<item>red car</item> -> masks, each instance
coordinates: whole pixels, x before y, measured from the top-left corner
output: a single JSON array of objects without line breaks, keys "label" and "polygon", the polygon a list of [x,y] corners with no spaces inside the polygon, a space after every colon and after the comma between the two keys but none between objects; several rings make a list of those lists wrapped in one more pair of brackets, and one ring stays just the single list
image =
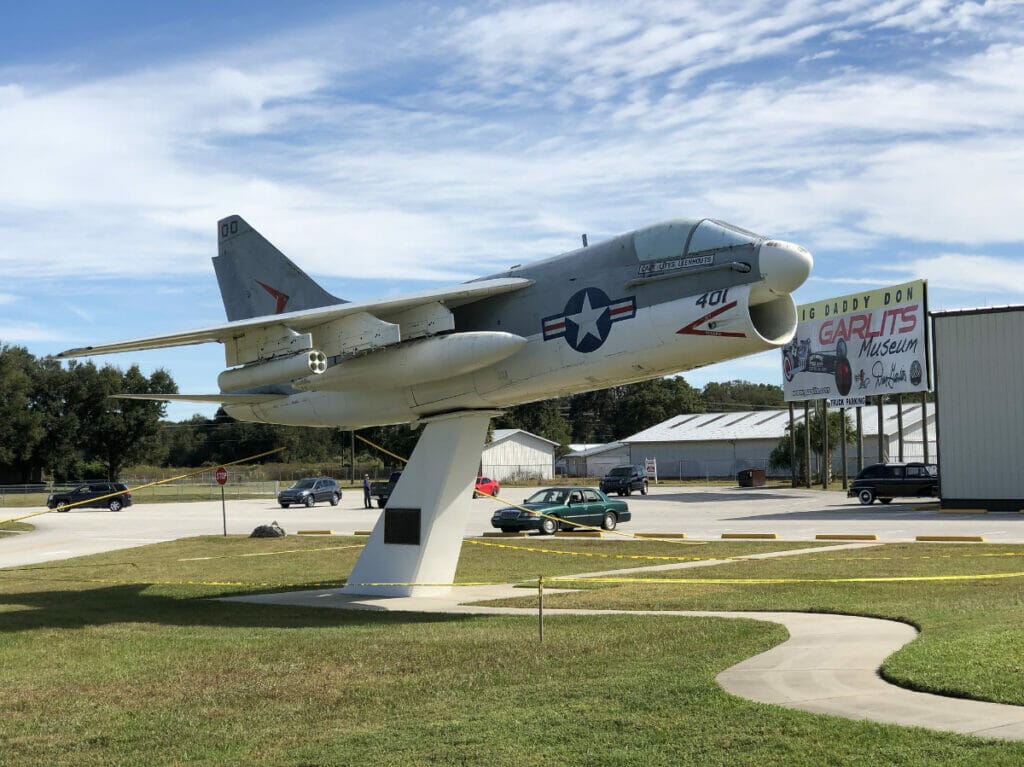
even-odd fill
[{"label": "red car", "polygon": [[500,491],[500,484],[495,480],[486,477],[478,476],[475,483],[474,498],[483,495],[496,496]]}]

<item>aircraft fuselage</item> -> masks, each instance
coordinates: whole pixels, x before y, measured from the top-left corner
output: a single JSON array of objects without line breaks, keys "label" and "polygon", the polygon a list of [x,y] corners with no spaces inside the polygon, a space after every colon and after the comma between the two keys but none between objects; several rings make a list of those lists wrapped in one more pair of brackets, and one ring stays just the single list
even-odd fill
[{"label": "aircraft fuselage", "polygon": [[[498,408],[657,377],[781,346],[789,341],[796,326],[795,305],[790,295],[808,276],[812,260],[805,249],[707,220],[661,224],[486,278],[519,278],[531,281],[527,287],[453,308],[454,329],[444,337],[453,354],[450,376],[438,360],[430,374],[416,375],[429,368],[429,348],[422,339],[403,342],[365,356],[335,361],[339,375],[304,380],[284,398],[256,404],[225,404],[225,411],[239,420],[349,428],[415,421],[432,415],[463,410]],[[475,354],[482,364],[472,365]]]}]

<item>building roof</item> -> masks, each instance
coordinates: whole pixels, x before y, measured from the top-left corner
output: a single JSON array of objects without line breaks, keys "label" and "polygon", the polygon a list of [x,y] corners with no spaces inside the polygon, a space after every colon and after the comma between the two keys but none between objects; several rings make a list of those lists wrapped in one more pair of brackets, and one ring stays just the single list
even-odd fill
[{"label": "building roof", "polygon": [[1024,311],[1024,305],[999,305],[1001,306],[938,310],[930,312],[931,316],[940,318],[969,315],[1015,312]]},{"label": "building roof", "polygon": [[[788,409],[719,413],[686,414],[673,417],[624,439],[625,443],[703,442],[737,440],[778,439],[785,435],[789,420]],[[920,402],[903,404],[903,426],[905,431],[921,423],[922,412]],[[864,436],[876,436],[878,432],[877,413],[876,406],[863,407],[862,420]],[[885,434],[897,433],[898,405],[883,405],[883,430]],[[804,418],[803,407],[795,407],[794,420],[798,423]],[[928,414],[929,422],[933,424],[935,416],[935,403],[929,403]],[[855,414],[848,411],[851,421],[855,425]]]},{"label": "building roof", "polygon": [[576,445],[570,445],[573,450],[564,457],[590,457],[628,446],[622,441],[617,441],[604,444]]},{"label": "building roof", "polygon": [[500,442],[508,439],[517,434],[521,434],[532,439],[546,443],[553,446],[558,447],[559,443],[547,439],[535,434],[519,429],[494,429],[492,442],[485,446],[485,448],[492,446]]}]

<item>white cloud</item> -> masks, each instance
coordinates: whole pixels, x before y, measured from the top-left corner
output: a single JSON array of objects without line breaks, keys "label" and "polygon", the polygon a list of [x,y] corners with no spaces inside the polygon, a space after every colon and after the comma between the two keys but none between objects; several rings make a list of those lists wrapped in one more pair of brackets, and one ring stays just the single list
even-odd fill
[{"label": "white cloud", "polygon": [[[1007,11],[997,5],[863,1],[855,3],[731,3],[711,10],[699,3],[544,3],[512,7],[481,6],[427,14],[415,24],[364,28],[330,24],[169,66],[79,84],[37,86],[27,80],[0,87],[0,164],[14,181],[0,190],[0,261],[13,275],[207,273],[213,249],[213,222],[229,212],[241,213],[312,272],[342,277],[365,276],[367,253],[382,271],[409,279],[450,279],[571,248],[582,229],[600,237],[668,216],[713,214],[771,234],[796,234],[817,248],[867,248],[889,237],[956,242],[1021,240],[1014,218],[1020,207],[1020,125],[1024,124],[1024,49],[985,21]],[[869,25],[935,25],[957,13],[961,31],[982,26],[984,43],[965,56],[957,50],[923,68],[844,69],[802,80],[807,71],[778,64],[848,54],[861,48]],[[422,65],[423,75],[405,90],[380,67],[404,72]],[[361,36],[390,42],[369,60]],[[359,87],[366,74],[384,83],[384,94]]]},{"label": "white cloud", "polygon": [[932,257],[910,259],[898,265],[882,268],[894,273],[906,274],[908,278],[927,279],[930,287],[948,291],[984,294],[1012,294],[1024,300],[1024,261],[982,255],[958,253],[943,253]]},{"label": "white cloud", "polygon": [[823,60],[835,57],[839,53],[838,49],[832,49],[824,50],[803,56],[798,61],[798,63],[810,63],[808,62]]},{"label": "white cloud", "polygon": [[[602,1],[385,7],[341,17],[122,73],[83,79],[73,60],[61,68],[0,70],[0,268],[7,280],[1,331],[46,348],[169,330],[221,320],[208,259],[215,253],[214,222],[238,212],[338,296],[366,298],[408,290],[412,280],[460,280],[575,248],[586,231],[591,242],[665,218],[710,215],[807,245],[816,253],[815,275],[800,293],[828,296],[841,284],[870,285],[926,276],[934,303],[1017,301],[1014,285],[1024,285],[1017,258],[994,256],[1024,242],[1019,213],[1024,207],[1024,22],[1020,3],[898,0],[735,0],[710,6],[697,0],[632,3]],[[777,379],[777,355],[772,352],[728,368],[717,365],[686,377]],[[119,314],[88,298],[98,281],[116,294],[119,282],[146,305]],[[40,279],[74,288],[46,305],[29,299]],[[176,377],[203,352],[188,348],[176,361]],[[207,370],[182,386],[201,391],[210,386]],[[110,327],[134,317],[128,332]]]},{"label": "white cloud", "polygon": [[0,342],[21,345],[32,343],[65,341],[67,336],[57,329],[49,328],[33,323],[23,324],[0,324]]}]

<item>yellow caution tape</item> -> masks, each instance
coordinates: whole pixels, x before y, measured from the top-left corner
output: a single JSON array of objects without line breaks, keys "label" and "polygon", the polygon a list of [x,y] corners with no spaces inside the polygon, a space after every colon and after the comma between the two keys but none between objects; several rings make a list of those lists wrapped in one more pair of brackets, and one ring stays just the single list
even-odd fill
[{"label": "yellow caution tape", "polygon": [[[183,474],[133,487],[127,490],[133,492],[151,487],[169,483],[201,474],[213,471],[209,466],[204,468]],[[224,466],[231,466],[250,461],[283,451],[286,447],[281,447],[233,461],[222,464]],[[83,504],[114,497],[126,491],[115,492],[81,501],[62,505],[61,509],[70,509]],[[0,524],[24,520],[36,516],[53,512],[57,509],[45,509],[9,519],[0,520]]]},{"label": "yellow caution tape", "polygon": [[[347,582],[346,586],[389,587],[467,587],[482,586],[515,585],[505,581],[477,581],[479,582],[435,583],[393,582]],[[520,582],[527,584],[530,580]]]},{"label": "yellow caution tape", "polygon": [[203,561],[221,559],[254,557],[271,556],[285,554],[329,551],[359,548],[364,548],[365,544],[361,544],[301,549],[294,549],[266,552],[253,552],[240,554],[220,555],[177,559],[178,562],[184,562]]},{"label": "yellow caution tape", "polygon": [[[839,578],[666,578],[547,576],[547,582],[603,584],[641,584],[654,585],[677,584],[706,585],[781,585],[827,583],[884,583],[993,580],[1024,577],[1024,571],[1019,572],[937,576],[882,576]],[[291,583],[225,581],[185,580],[135,580],[104,578],[60,577],[41,578],[28,576],[15,575],[9,580],[24,581],[58,581],[115,585],[156,586],[175,586],[180,585],[221,587],[314,589],[319,588],[338,588],[344,586],[391,587],[458,587],[512,585],[505,581],[484,581],[449,583],[381,582],[346,582],[342,581]],[[543,576],[537,579],[527,579],[516,583],[525,584],[541,580]],[[7,570],[1,573],[10,576],[13,571]]]},{"label": "yellow caution tape", "polygon": [[[227,586],[253,588],[309,588],[338,587],[345,584],[341,581],[305,583],[240,582],[229,581],[175,580],[132,580],[110,579],[75,577],[51,577],[43,578],[15,575],[8,580],[19,581],[40,581],[49,582],[54,581],[116,585],[151,586],[155,585],[164,586],[186,585],[199,586],[215,586],[220,587]],[[0,571],[1,575],[6,575],[11,571]]]},{"label": "yellow caution tape", "polygon": [[[918,555],[898,556],[858,556],[836,557],[822,557],[811,554],[808,558],[815,562],[834,561],[902,561],[938,559],[979,558],[1020,557],[1024,556],[1024,551],[1009,552],[978,553],[958,554],[953,553],[945,554]],[[896,544],[883,544],[887,546]]]},{"label": "yellow caution tape", "polygon": [[[325,582],[292,582],[288,583],[220,581],[212,580],[132,580],[122,579],[73,577],[50,577],[44,578],[16,575],[8,579],[14,581],[54,581],[116,585],[153,586],[175,586],[180,585],[222,587],[227,586],[253,588],[292,588],[306,590],[320,588],[339,588],[347,585],[389,587],[456,587],[510,585],[507,581],[490,581],[447,583],[365,582],[367,583],[348,583],[342,580]],[[0,574],[7,575],[13,571],[3,570]],[[528,580],[522,583],[532,582]]]},{"label": "yellow caution tape", "polygon": [[551,576],[547,579],[552,581],[602,583],[706,584],[721,585],[759,585],[821,583],[872,583],[934,581],[986,580],[1024,577],[1024,572],[942,576],[888,576],[810,579],[795,578],[755,579],[703,578],[699,579],[679,578],[675,579],[663,578],[606,578],[602,577],[588,578],[584,576]]},{"label": "yellow caution tape", "polygon": [[[648,560],[689,562],[712,561],[753,561],[751,554],[731,557],[689,557],[642,555],[629,555],[587,552],[576,552],[496,543],[473,539],[465,539],[465,543],[474,545],[541,553],[558,554],[570,556],[613,559]],[[958,554],[953,553],[947,554],[896,556],[854,556],[834,557],[820,556],[814,553],[808,553],[807,559],[814,562],[869,561],[904,561],[936,559],[1024,557],[1024,551]]]},{"label": "yellow caution tape", "polygon": [[365,438],[358,434],[353,435],[361,441],[381,452],[400,461],[404,464],[408,464],[408,460]]},{"label": "yellow caution tape", "polygon": [[482,546],[540,553],[556,554],[570,556],[612,559],[645,560],[680,562],[713,561],[738,561],[746,557],[690,557],[643,555],[630,555],[575,551],[569,551],[495,543],[472,539],[466,539],[465,543]]}]

